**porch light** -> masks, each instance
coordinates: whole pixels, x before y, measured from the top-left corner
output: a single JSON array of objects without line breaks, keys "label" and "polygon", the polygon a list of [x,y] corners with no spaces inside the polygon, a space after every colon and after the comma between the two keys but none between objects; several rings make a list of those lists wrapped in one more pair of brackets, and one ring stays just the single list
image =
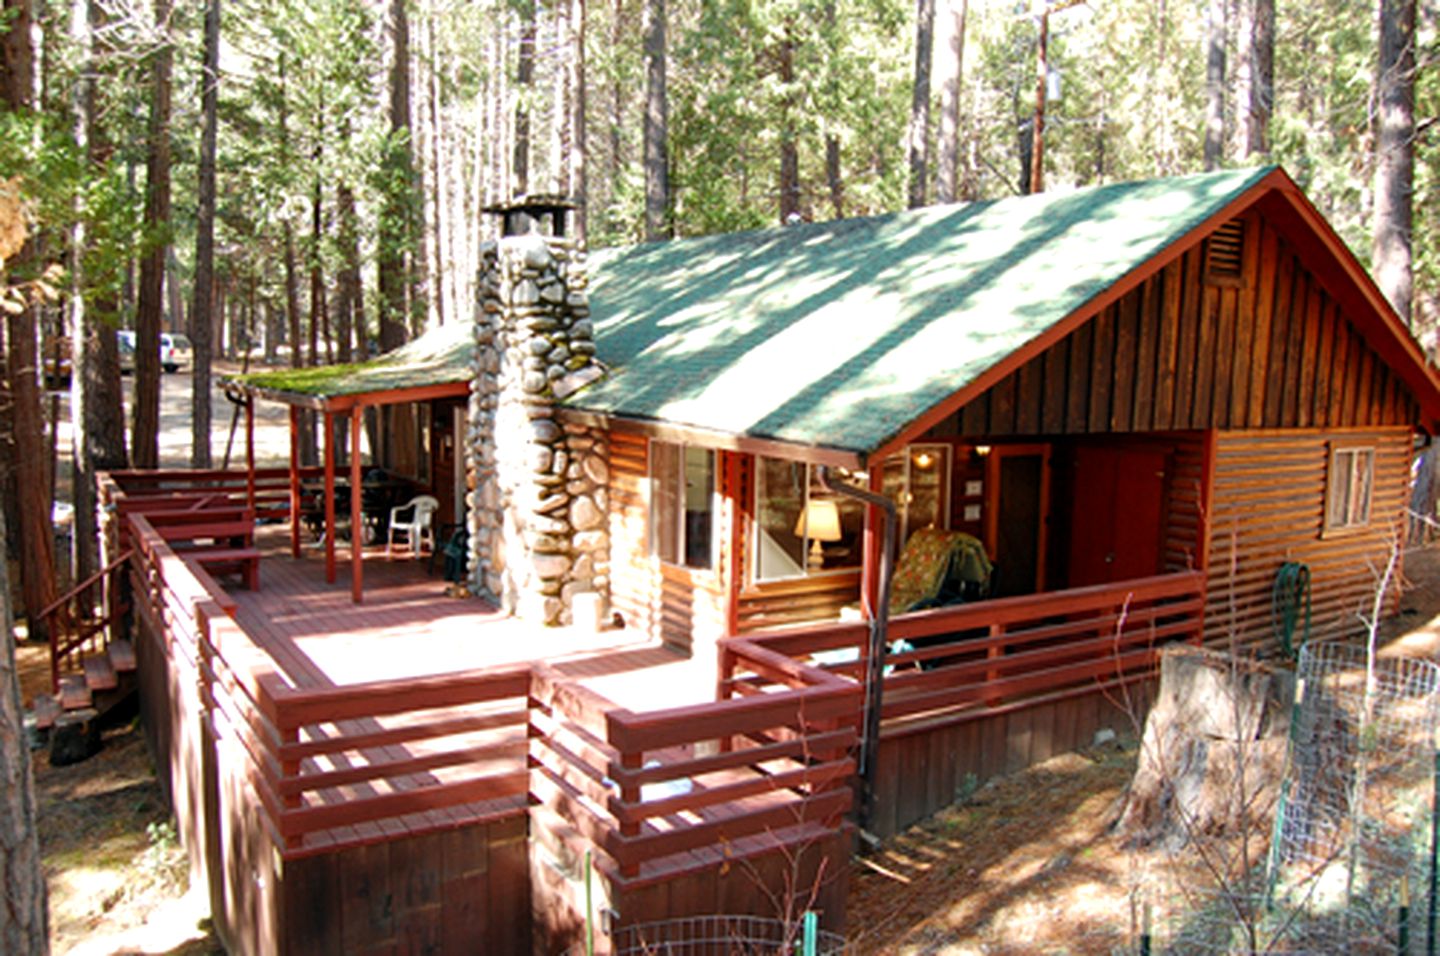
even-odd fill
[{"label": "porch light", "polygon": [[842,539],[837,505],[833,500],[821,499],[810,499],[800,515],[795,528],[795,535],[802,537],[809,537],[811,544],[808,556],[807,566],[810,571],[822,568],[824,559],[822,542],[834,542]]},{"label": "porch light", "polygon": [[915,464],[922,469],[929,469],[934,462],[934,457],[928,452],[922,451],[915,456]]},{"label": "porch light", "polygon": [[987,445],[978,445],[974,447],[976,456],[984,457],[989,455],[991,451],[991,446]]}]

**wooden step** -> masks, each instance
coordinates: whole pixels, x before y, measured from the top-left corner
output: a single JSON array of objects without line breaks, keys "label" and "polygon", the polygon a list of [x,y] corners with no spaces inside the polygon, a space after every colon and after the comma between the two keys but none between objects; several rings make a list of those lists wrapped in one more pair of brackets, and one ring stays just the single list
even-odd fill
[{"label": "wooden step", "polygon": [[116,672],[125,672],[134,671],[137,666],[134,648],[131,642],[125,639],[118,639],[110,642],[107,648],[107,653],[111,664]]},{"label": "wooden step", "polygon": [[89,708],[92,703],[92,694],[82,674],[69,674],[60,678],[60,703],[63,710],[68,711]]},{"label": "wooden step", "polygon": [[57,718],[62,712],[61,706],[54,696],[47,694],[39,694],[34,699],[32,709],[36,722],[36,726],[42,730],[53,726]]},{"label": "wooden step", "polygon": [[112,689],[118,685],[118,679],[116,673],[107,655],[88,655],[83,660],[83,667],[86,686],[93,692]]}]

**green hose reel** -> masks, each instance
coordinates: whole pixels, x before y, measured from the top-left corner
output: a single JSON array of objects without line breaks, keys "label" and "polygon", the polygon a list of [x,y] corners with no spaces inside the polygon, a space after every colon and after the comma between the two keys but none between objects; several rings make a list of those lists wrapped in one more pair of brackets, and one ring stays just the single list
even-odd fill
[{"label": "green hose reel", "polygon": [[[1297,562],[1285,562],[1278,569],[1272,590],[1272,626],[1282,654],[1289,660],[1297,659],[1300,648],[1311,638],[1311,613],[1310,572],[1307,565]],[[1295,639],[1297,630],[1301,624],[1303,614],[1303,626],[1298,644]]]}]

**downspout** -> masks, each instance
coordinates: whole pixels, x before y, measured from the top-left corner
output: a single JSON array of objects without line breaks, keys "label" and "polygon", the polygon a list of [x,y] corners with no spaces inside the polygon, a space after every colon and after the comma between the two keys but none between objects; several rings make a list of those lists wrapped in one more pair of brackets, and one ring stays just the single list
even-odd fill
[{"label": "downspout", "polygon": [[821,486],[832,493],[882,509],[884,513],[879,575],[879,595],[872,619],[866,670],[859,772],[863,784],[857,822],[863,834],[867,832],[874,811],[875,793],[874,781],[879,747],[885,652],[887,647],[888,609],[894,564],[897,518],[895,503],[887,497],[843,483],[832,483],[828,465],[817,468]]}]

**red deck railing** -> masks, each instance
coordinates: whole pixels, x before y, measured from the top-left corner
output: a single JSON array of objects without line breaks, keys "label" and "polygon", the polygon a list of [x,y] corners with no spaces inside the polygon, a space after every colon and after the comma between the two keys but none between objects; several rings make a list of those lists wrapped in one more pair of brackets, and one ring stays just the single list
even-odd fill
[{"label": "red deck railing", "polygon": [[[1205,577],[1194,570],[1104,585],[958,605],[891,618],[882,711],[885,721],[926,716],[965,718],[1006,706],[1085,693],[1151,673],[1159,646],[1175,640],[1199,641],[1202,632]],[[863,678],[868,624],[843,622],[725,640],[721,654],[721,693],[739,696],[760,693],[795,679],[779,661],[823,669],[857,682]],[[754,648],[770,652],[763,659]]]},{"label": "red deck railing", "polygon": [[232,619],[235,605],[199,566],[174,553],[141,512],[126,519],[136,550],[133,577],[137,613],[179,673],[197,675],[198,707],[226,766],[222,773],[255,795],[255,816],[282,857],[292,858],[440,827],[530,811],[546,815],[555,825],[535,828],[562,853],[592,851],[599,869],[617,880],[682,871],[793,841],[815,841],[842,828],[851,800],[859,690],[855,683],[757,647],[750,652],[788,676],[789,686],[773,694],[646,713],[627,711],[538,662],[419,678],[304,688],[283,676],[272,657]]}]

